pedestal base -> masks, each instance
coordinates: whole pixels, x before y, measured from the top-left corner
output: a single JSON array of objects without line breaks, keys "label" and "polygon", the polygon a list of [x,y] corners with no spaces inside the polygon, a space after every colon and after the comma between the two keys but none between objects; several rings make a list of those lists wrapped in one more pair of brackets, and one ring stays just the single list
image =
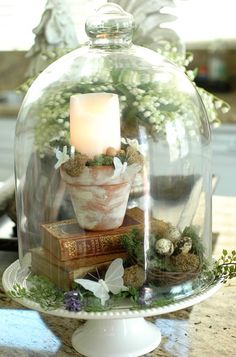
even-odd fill
[{"label": "pedestal base", "polygon": [[158,328],[152,323],[147,321],[143,318],[127,318],[129,319],[93,320],[88,320],[83,326],[76,330],[72,337],[72,345],[78,352],[88,357],[136,357],[141,356],[155,349],[159,344],[161,340],[161,334]]}]

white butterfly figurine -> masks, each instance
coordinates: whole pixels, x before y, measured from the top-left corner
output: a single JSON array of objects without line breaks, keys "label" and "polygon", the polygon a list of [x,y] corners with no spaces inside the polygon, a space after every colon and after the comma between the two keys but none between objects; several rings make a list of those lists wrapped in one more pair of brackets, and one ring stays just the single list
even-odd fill
[{"label": "white butterfly figurine", "polygon": [[127,167],[127,162],[124,162],[123,165],[121,161],[118,157],[114,157],[113,159],[113,163],[115,168],[112,178],[114,178],[118,177],[125,172],[125,171]]},{"label": "white butterfly figurine", "polygon": [[58,147],[55,151],[55,152],[57,160],[58,160],[54,167],[56,168],[54,169],[58,169],[63,163],[67,162],[70,158],[70,157],[67,153],[67,146],[65,146],[64,145],[62,153],[59,149]]},{"label": "white butterfly figurine", "polygon": [[126,291],[129,289],[124,286],[123,278],[124,270],[123,265],[123,261],[121,258],[117,258],[111,263],[106,272],[105,276],[105,280],[99,278],[98,282],[87,279],[75,279],[74,281],[79,284],[83,286],[85,289],[90,291],[97,297],[101,300],[101,304],[104,306],[106,301],[110,298],[109,292],[114,294],[118,294],[122,291]]}]

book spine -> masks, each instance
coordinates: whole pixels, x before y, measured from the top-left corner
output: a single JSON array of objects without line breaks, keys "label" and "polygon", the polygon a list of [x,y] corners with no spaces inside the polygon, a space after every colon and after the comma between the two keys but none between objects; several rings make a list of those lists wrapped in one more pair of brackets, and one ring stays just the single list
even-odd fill
[{"label": "book spine", "polygon": [[108,235],[110,236],[102,235],[100,236],[75,239],[62,239],[57,243],[60,245],[59,249],[53,250],[60,253],[59,259],[63,261],[78,258],[83,258],[102,255],[123,252],[125,251],[121,243],[122,234],[117,235]]}]

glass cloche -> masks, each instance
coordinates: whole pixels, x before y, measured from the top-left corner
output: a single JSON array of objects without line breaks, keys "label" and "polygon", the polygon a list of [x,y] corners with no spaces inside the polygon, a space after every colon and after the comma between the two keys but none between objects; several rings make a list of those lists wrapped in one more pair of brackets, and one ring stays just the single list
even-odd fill
[{"label": "glass cloche", "polygon": [[66,55],[48,67],[35,81],[29,90],[23,103],[17,122],[15,152],[19,248],[20,262],[23,269],[29,267],[31,284],[39,284],[40,279],[55,289],[65,308],[76,311],[82,309],[89,311],[121,306],[133,307],[154,306],[181,299],[205,288],[211,281],[211,159],[210,130],[205,109],[195,87],[182,70],[153,51],[132,45],[133,17],[115,4],[106,4],[86,21],[86,31],[89,37],[89,44]]}]

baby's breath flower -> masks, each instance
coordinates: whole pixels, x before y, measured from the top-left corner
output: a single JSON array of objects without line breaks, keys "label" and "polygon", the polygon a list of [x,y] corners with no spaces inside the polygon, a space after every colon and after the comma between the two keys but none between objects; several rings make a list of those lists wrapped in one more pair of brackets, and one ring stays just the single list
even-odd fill
[{"label": "baby's breath flower", "polygon": [[153,116],[149,117],[149,121],[148,119],[149,123],[151,123],[151,124],[156,122],[156,118]]},{"label": "baby's breath flower", "polygon": [[147,118],[151,116],[151,112],[149,111],[145,111],[143,115],[144,115],[145,118]]},{"label": "baby's breath flower", "polygon": [[228,112],[230,108],[225,106],[222,108],[222,113],[224,113],[224,114]]}]

